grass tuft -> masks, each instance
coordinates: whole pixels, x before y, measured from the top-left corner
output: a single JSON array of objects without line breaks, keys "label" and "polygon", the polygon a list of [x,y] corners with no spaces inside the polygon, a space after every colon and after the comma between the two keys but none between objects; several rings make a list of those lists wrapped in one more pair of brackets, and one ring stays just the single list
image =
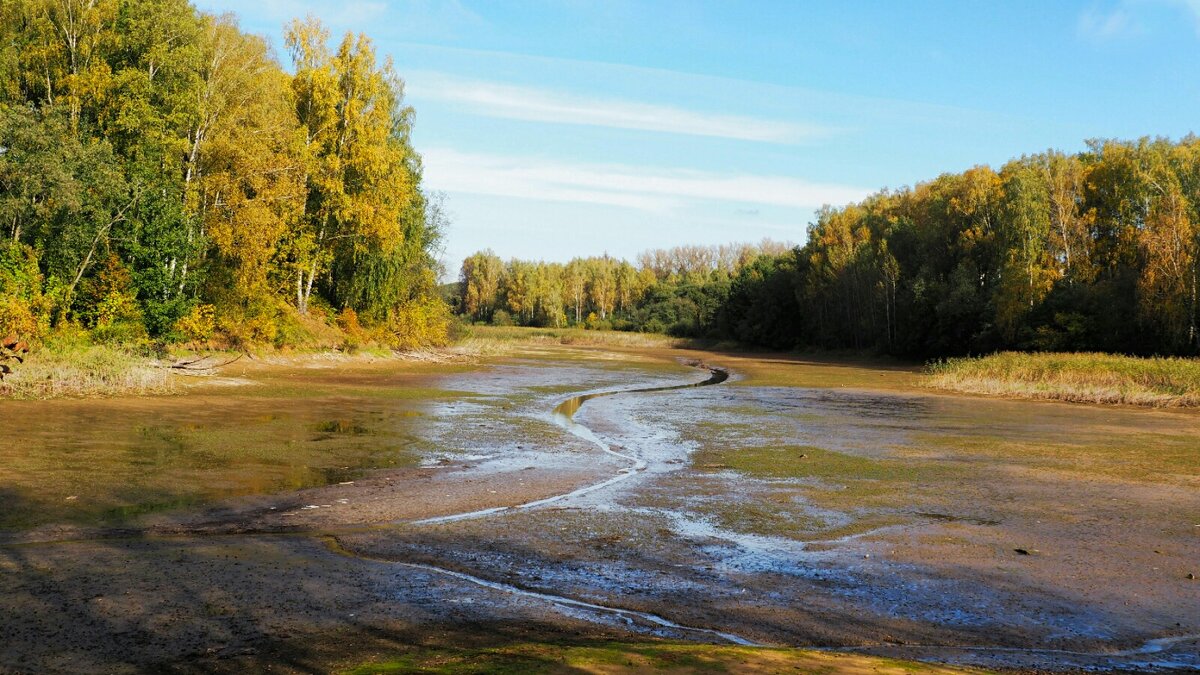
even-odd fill
[{"label": "grass tuft", "polygon": [[979,358],[954,358],[931,364],[927,367],[926,384],[935,388],[959,392],[1075,402],[1163,407],[1188,407],[1200,405],[1200,360],[1188,358],[1144,358],[1096,353],[1034,353],[1005,352]]},{"label": "grass tuft", "polygon": [[167,369],[158,366],[152,359],[118,347],[100,344],[64,342],[44,346],[32,354],[0,383],[0,398],[25,399],[43,399],[106,396],[130,394],[149,394],[170,393],[176,390],[176,383]]}]

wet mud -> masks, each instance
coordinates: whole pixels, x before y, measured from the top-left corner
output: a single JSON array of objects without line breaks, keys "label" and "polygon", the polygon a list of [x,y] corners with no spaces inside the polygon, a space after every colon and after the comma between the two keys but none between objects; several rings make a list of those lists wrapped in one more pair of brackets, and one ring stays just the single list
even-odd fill
[{"label": "wet mud", "polygon": [[[236,671],[270,666],[288,673],[336,669],[414,643],[653,638],[722,644],[796,646],[1016,670],[1183,670],[1200,668],[1200,583],[1186,576],[1200,573],[1200,415],[931,395],[907,387],[904,372],[749,355],[547,348],[455,372],[398,377],[384,370],[345,374],[325,389],[308,373],[289,373],[279,396],[199,393],[160,406],[190,412],[199,401],[218,402],[232,430],[215,414],[188,423],[227,435],[272,411],[284,422],[255,429],[255,439],[292,439],[254,463],[202,463],[214,448],[199,441],[177,443],[172,458],[194,466],[190,473],[140,479],[161,493],[185,492],[189,500],[175,507],[141,508],[148,496],[117,490],[124,469],[99,473],[94,494],[130,510],[127,517],[45,514],[10,497],[17,511],[0,534],[0,667],[4,672]],[[269,481],[229,490],[181,491],[178,481],[229,481],[235,466],[278,466],[298,428],[335,471],[304,484]],[[51,435],[23,432],[43,448],[82,443],[75,413],[117,428],[147,422],[147,409],[132,402],[110,401],[56,411],[65,418]],[[31,474],[59,485],[68,471],[47,463],[2,475],[10,494],[37,494]],[[87,454],[117,467],[146,440],[136,434]],[[149,471],[175,471],[165,459]],[[407,387],[423,395],[385,393]]]}]

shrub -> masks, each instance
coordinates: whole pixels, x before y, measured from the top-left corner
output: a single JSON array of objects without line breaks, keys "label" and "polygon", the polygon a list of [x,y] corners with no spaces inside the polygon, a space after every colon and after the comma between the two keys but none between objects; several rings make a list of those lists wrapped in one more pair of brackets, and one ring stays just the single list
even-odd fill
[{"label": "shrub", "polygon": [[510,313],[502,309],[498,309],[493,312],[491,322],[493,326],[510,327],[516,325]]},{"label": "shrub", "polygon": [[352,352],[361,347],[365,340],[366,334],[359,321],[357,312],[353,308],[345,307],[339,314],[337,318],[337,325],[341,329],[345,336],[343,345],[346,350]]},{"label": "shrub", "polygon": [[13,295],[2,295],[0,299],[0,336],[16,333],[23,336],[35,336],[41,332],[39,321],[28,301]]},{"label": "shrub", "polygon": [[47,334],[49,327],[49,319],[53,305],[51,299],[42,294],[43,279],[38,269],[38,257],[32,248],[19,244],[0,244],[0,335],[7,335],[14,332],[27,338],[34,338]]},{"label": "shrub", "polygon": [[211,304],[201,304],[193,305],[190,311],[175,322],[174,329],[185,341],[202,342],[211,339],[216,328],[216,318],[215,309]]},{"label": "shrub", "polygon": [[394,346],[403,349],[417,349],[445,345],[449,341],[450,329],[450,318],[447,305],[441,298],[433,296],[424,296],[410,301],[393,310],[388,323]]}]

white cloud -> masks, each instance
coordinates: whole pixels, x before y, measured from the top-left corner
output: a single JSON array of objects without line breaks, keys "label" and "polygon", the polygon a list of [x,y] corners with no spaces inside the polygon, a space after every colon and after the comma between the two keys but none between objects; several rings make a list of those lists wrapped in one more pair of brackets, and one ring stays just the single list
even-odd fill
[{"label": "white cloud", "polygon": [[444,148],[424,150],[425,182],[432,189],[542,200],[593,203],[651,211],[668,211],[693,202],[710,200],[811,209],[826,204],[842,204],[863,199],[871,190],[837,184],[812,182],[793,177],[746,174],[725,174],[679,169],[644,168],[625,165],[569,163],[529,158],[466,153]]},{"label": "white cloud", "polygon": [[1097,40],[1106,40],[1119,37],[1139,34],[1143,30],[1140,24],[1131,11],[1122,6],[1108,11],[1103,11],[1094,7],[1086,10],[1080,15],[1077,26],[1077,30],[1081,36]]},{"label": "white cloud", "polygon": [[1098,41],[1141,36],[1151,32],[1145,19],[1150,18],[1150,25],[1160,29],[1161,24],[1149,16],[1155,8],[1173,10],[1168,12],[1170,20],[1174,20],[1178,13],[1182,13],[1189,19],[1198,35],[1200,35],[1200,0],[1119,0],[1105,8],[1095,5],[1081,12],[1077,24],[1077,31],[1080,36]]},{"label": "white cloud", "polygon": [[743,116],[714,114],[670,106],[615,99],[602,99],[546,89],[456,78],[437,73],[414,73],[407,77],[413,97],[461,104],[473,113],[485,116],[531,121],[640,130],[773,143],[794,143],[830,135],[833,129],[816,125],[769,120]]}]

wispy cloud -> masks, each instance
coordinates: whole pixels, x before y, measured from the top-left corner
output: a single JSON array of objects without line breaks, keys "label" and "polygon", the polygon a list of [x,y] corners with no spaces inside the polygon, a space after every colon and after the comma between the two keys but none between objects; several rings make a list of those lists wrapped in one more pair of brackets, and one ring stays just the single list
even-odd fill
[{"label": "wispy cloud", "polygon": [[1080,36],[1095,40],[1107,40],[1120,37],[1140,34],[1143,30],[1142,26],[1133,13],[1123,5],[1109,10],[1104,10],[1094,7],[1086,9],[1079,17],[1077,24],[1077,31]]},{"label": "wispy cloud", "polygon": [[458,78],[438,73],[415,73],[408,76],[412,96],[460,104],[476,115],[541,122],[617,128],[773,143],[796,143],[829,135],[836,130],[824,126],[696,111],[674,106],[617,99],[596,98],[548,89]]},{"label": "wispy cloud", "polygon": [[826,204],[843,204],[862,199],[870,190],[846,185],[813,182],[786,176],[704,172],[695,170],[648,168],[617,164],[584,164],[530,158],[466,153],[444,148],[424,150],[425,183],[439,190],[543,200],[592,203],[652,211],[666,211],[699,201],[710,200],[811,209]]},{"label": "wispy cloud", "polygon": [[1082,11],[1077,22],[1077,33],[1082,37],[1100,42],[1116,39],[1138,37],[1154,32],[1151,27],[1161,29],[1163,19],[1178,21],[1178,14],[1183,13],[1192,24],[1197,34],[1200,35],[1200,0],[1119,0],[1105,5],[1094,5]]}]

